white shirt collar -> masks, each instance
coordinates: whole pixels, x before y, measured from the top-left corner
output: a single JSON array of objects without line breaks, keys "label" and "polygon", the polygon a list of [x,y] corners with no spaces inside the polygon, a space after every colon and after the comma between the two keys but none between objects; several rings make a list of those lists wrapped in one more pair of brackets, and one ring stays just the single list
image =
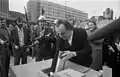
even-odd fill
[{"label": "white shirt collar", "polygon": [[17,26],[16,26],[18,31],[23,31],[23,26],[21,29]]},{"label": "white shirt collar", "polygon": [[69,44],[72,45],[73,34],[73,30],[71,33],[71,35],[70,39],[68,39]]}]

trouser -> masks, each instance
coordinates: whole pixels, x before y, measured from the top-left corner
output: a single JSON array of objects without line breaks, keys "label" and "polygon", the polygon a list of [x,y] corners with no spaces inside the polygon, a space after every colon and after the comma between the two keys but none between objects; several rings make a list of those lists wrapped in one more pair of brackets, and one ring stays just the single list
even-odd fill
[{"label": "trouser", "polygon": [[40,46],[42,47],[36,47],[35,51],[36,49],[36,59],[34,60],[38,61],[42,61],[44,59],[45,60],[53,58],[51,57],[53,56],[47,53],[45,53],[51,50],[46,50],[48,51],[44,50],[44,46]]},{"label": "trouser", "polygon": [[22,64],[26,64],[27,62],[27,55],[26,48],[24,47],[19,47],[19,49],[17,50],[15,50],[15,56],[13,57],[15,57],[14,61],[14,65],[19,65],[20,63],[20,58],[22,61],[21,60]]},{"label": "trouser", "polygon": [[2,51],[4,51],[4,54],[0,55],[0,76],[3,77],[8,77],[9,70],[10,58],[10,54],[8,49],[6,48]]},{"label": "trouser", "polygon": [[42,61],[43,58],[41,52],[42,54],[43,49],[43,45],[39,46],[41,47],[37,46],[35,47],[36,55],[35,61]]}]

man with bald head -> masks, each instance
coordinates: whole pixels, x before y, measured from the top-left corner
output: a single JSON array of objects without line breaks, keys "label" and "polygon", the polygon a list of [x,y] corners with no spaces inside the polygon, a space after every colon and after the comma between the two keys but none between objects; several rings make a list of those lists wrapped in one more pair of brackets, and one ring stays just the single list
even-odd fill
[{"label": "man with bald head", "polygon": [[[81,28],[73,28],[73,25],[69,24],[71,23],[66,20],[57,20],[55,24],[55,31],[59,34],[60,38],[58,47],[58,51],[63,51],[64,53],[62,55],[62,60],[66,61],[69,60],[75,63],[85,66],[89,67],[91,65],[92,61],[91,52],[92,54],[92,49],[88,40],[87,39],[87,34],[85,30]],[[56,56],[58,54],[57,52]]]}]

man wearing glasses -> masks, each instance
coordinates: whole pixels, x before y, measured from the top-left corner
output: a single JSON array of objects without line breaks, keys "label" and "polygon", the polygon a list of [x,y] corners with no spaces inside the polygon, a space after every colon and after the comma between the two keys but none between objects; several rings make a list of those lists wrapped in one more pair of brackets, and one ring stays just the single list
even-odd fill
[{"label": "man wearing glasses", "polygon": [[91,52],[92,54],[92,49],[90,45],[88,40],[87,39],[87,34],[85,30],[81,28],[73,28],[73,26],[66,20],[57,20],[55,24],[56,24],[55,26],[55,30],[59,35],[61,38],[59,41],[59,46],[58,44],[59,50],[59,51],[63,51],[64,53],[60,56],[62,56],[62,60],[65,61],[69,60],[75,63],[85,66],[89,67],[91,65],[92,61]]}]

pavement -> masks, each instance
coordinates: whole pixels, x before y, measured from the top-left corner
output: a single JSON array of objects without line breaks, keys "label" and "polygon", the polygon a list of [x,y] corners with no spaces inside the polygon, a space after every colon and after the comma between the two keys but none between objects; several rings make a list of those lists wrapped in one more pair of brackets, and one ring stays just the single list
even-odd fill
[{"label": "pavement", "polygon": [[[31,59],[33,58],[29,56],[27,58],[27,62],[28,64],[31,63],[35,62],[35,59]],[[15,57],[11,56],[10,61],[10,66],[14,66],[14,58]],[[11,74],[9,72],[9,77],[11,77]]]},{"label": "pavement", "polygon": [[[35,59],[31,59],[33,58],[29,56],[27,58],[27,63],[31,63],[35,62]],[[10,62],[10,66],[14,66],[14,57],[11,57]]]}]

